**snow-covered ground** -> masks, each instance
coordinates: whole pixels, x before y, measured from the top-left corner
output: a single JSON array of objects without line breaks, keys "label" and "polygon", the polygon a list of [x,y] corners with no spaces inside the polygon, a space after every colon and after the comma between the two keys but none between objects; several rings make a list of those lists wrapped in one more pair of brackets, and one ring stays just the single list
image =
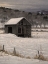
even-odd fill
[{"label": "snow-covered ground", "polygon": [[48,64],[48,61],[40,61],[36,59],[27,59],[18,57],[12,56],[1,56],[0,59],[0,64]]},{"label": "snow-covered ground", "polygon": [[[26,57],[31,56],[29,57],[34,57],[37,53],[38,49],[39,51],[41,47],[43,49],[41,50],[43,54],[48,56],[48,47],[47,49],[48,45],[48,32],[44,33],[46,32],[42,33],[44,32],[38,33],[34,33],[36,32],[32,33],[33,34],[32,38],[22,38],[15,36],[17,35],[11,34],[0,34],[0,47],[2,47],[4,44],[5,50],[6,50],[11,53],[13,52],[15,46],[16,51],[20,53],[22,55]],[[2,48],[0,48],[0,49],[1,49]]]},{"label": "snow-covered ground", "polygon": [[[25,38],[17,37],[16,35],[12,34],[0,34],[0,48],[1,50],[4,44],[4,48],[7,52],[8,50],[8,53],[13,53],[14,48],[15,46],[16,52],[17,53],[18,53],[23,56],[24,56],[24,58],[16,57],[17,56],[6,55],[2,55],[4,56],[0,55],[0,63],[3,64],[48,64],[48,61],[40,61],[36,59],[33,58],[37,55],[35,54],[38,54],[38,49],[41,53],[42,52],[43,55],[47,58],[48,58],[48,32],[32,32],[32,37],[30,38]],[[32,59],[27,59],[27,57],[30,57]]]}]

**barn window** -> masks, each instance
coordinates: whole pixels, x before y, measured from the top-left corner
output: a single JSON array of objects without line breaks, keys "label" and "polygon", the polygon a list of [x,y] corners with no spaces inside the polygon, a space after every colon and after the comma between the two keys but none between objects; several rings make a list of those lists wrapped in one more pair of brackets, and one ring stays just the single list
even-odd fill
[{"label": "barn window", "polygon": [[23,22],[21,22],[21,25],[23,25]]},{"label": "barn window", "polygon": [[18,33],[21,33],[21,27],[18,27]]}]

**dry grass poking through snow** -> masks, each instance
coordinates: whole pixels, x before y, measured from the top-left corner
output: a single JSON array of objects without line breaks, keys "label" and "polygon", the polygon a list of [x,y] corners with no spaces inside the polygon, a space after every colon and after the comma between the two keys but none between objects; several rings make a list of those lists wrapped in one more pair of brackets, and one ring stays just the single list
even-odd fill
[{"label": "dry grass poking through snow", "polygon": [[[26,57],[22,55],[18,52],[14,53],[13,51],[13,53],[9,53],[6,51],[4,51],[5,53],[6,54],[19,57],[29,59],[34,59],[29,56]],[[42,54],[38,55],[37,55],[33,58],[36,59],[43,60],[44,61],[48,61],[48,58],[44,57],[44,55]]]},{"label": "dry grass poking through snow", "polygon": [[44,61],[48,61],[48,58],[44,57],[44,55],[42,54],[38,55],[37,55],[33,58],[36,59],[43,60]]},{"label": "dry grass poking through snow", "polygon": [[7,51],[6,50],[1,47],[3,46],[0,46],[0,54],[1,52],[0,56],[6,55],[10,55],[19,57],[24,58],[30,59],[32,58],[28,56],[26,57],[24,56],[15,50],[15,47],[12,53]]},{"label": "dry grass poking through snow", "polygon": [[[5,51],[1,50],[3,51],[0,50],[0,51],[2,54],[0,56],[6,55],[10,55],[19,57],[29,59],[34,59],[29,56],[26,57],[22,55],[18,52],[14,50],[13,53],[11,53],[9,52],[8,54],[8,51],[3,50]],[[43,60],[44,61],[48,61],[48,58],[45,58],[43,54],[36,54],[34,58],[35,59]]]},{"label": "dry grass poking through snow", "polygon": [[[1,50],[2,47],[0,45],[0,54],[1,52],[0,56],[6,55],[10,55],[19,57],[29,59],[33,59],[29,56],[26,57],[21,54],[17,51],[16,52],[15,47],[12,53],[9,52],[4,50],[4,49]],[[35,55],[34,59],[40,59],[38,60],[48,61],[48,58],[45,58],[43,54],[42,55],[42,51],[40,54],[40,51],[36,51],[39,53]]]},{"label": "dry grass poking through snow", "polygon": [[15,56],[23,58],[26,58],[18,52],[13,52],[12,55]]}]

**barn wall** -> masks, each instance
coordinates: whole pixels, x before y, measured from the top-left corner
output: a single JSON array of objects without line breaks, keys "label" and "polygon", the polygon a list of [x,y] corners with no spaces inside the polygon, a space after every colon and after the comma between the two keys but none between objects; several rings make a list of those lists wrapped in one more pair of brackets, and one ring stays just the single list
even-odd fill
[{"label": "barn wall", "polygon": [[[20,21],[17,25],[21,27],[23,27],[24,31],[24,37],[31,37],[31,26],[29,22],[26,20],[24,19]],[[21,22],[23,22],[23,25],[21,25]]]},{"label": "barn wall", "polygon": [[8,33],[8,27],[12,27],[12,33],[15,34],[17,33],[17,29],[16,25],[5,25],[5,33]]},{"label": "barn wall", "polygon": [[26,19],[22,19],[17,25],[21,25],[21,22],[23,22],[23,25],[31,25]]},{"label": "barn wall", "polygon": [[5,33],[8,33],[8,29],[6,25],[5,26]]},{"label": "barn wall", "polygon": [[[31,26],[29,26],[31,25],[27,26],[26,31],[27,36],[30,37],[31,37]],[[27,28],[28,28],[28,29],[27,30]]]},{"label": "barn wall", "polygon": [[18,27],[20,27],[24,29],[24,37],[26,34],[26,26],[24,26],[18,25],[17,28],[17,35],[19,35],[23,33],[18,33]]}]

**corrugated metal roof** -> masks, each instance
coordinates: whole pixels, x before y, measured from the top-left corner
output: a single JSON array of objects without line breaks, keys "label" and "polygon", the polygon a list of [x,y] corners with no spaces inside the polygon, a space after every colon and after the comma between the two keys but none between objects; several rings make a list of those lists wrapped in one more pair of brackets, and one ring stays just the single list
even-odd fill
[{"label": "corrugated metal roof", "polygon": [[11,18],[7,23],[6,21],[5,25],[12,25],[16,24],[24,18],[25,17],[21,17],[19,18]]}]

